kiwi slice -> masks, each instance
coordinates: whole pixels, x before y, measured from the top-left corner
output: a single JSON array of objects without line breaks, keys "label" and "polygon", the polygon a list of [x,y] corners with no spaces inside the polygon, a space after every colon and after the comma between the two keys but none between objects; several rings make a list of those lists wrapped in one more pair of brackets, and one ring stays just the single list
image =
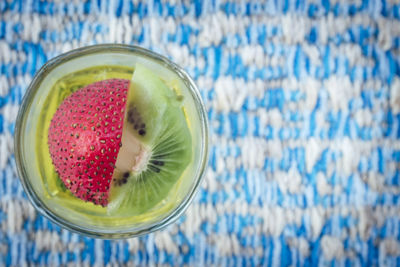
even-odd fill
[{"label": "kiwi slice", "polygon": [[147,211],[163,200],[188,166],[191,159],[192,149],[192,142],[182,105],[182,97],[177,95],[154,73],[143,66],[138,64],[135,68],[128,93],[121,141],[122,145],[117,158],[110,194],[110,201],[108,205],[108,212],[129,216]]}]

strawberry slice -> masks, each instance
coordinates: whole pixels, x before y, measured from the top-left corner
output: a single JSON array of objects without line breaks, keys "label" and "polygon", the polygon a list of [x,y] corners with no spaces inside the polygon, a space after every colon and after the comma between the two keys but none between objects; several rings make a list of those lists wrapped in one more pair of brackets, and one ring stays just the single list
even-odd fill
[{"label": "strawberry slice", "polygon": [[48,139],[50,154],[56,170],[66,187],[77,197],[85,201],[90,201],[97,205],[107,206],[108,202],[108,196],[116,161],[121,144],[122,133],[126,101],[129,84],[129,80],[117,79],[110,79],[91,84],[75,92],[65,99],[54,115],[49,128]]}]

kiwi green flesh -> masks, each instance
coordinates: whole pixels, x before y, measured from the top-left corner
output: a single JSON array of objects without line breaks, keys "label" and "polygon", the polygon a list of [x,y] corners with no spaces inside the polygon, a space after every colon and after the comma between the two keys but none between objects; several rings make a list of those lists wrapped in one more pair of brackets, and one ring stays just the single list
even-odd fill
[{"label": "kiwi green flesh", "polygon": [[[124,120],[124,125],[128,124],[133,127],[126,127],[127,131],[134,136],[144,144],[150,145],[154,143],[154,139],[158,138],[163,127],[165,127],[168,122],[164,121],[164,116],[168,108],[168,113],[183,113],[177,109],[172,109],[171,111],[172,102],[177,101],[177,97],[164,83],[164,82],[149,70],[138,64],[135,68],[128,93],[126,107],[126,114]],[[183,119],[179,115],[171,119]]]},{"label": "kiwi green flesh", "polygon": [[[166,198],[171,189],[186,169],[191,159],[192,140],[181,105],[181,100],[172,90],[165,85],[163,81],[150,71],[141,65],[137,65],[130,85],[127,100],[122,142],[122,146],[119,153],[111,187],[108,209],[109,213],[129,216],[147,211]],[[129,150],[142,151],[146,160],[144,167],[134,170],[136,166],[132,166],[131,159],[125,151]],[[140,146],[139,150],[132,146]],[[141,124],[145,124],[145,127],[140,128]],[[124,145],[124,139],[128,141]],[[127,148],[130,144],[132,148]],[[130,169],[125,166],[130,166]]]}]

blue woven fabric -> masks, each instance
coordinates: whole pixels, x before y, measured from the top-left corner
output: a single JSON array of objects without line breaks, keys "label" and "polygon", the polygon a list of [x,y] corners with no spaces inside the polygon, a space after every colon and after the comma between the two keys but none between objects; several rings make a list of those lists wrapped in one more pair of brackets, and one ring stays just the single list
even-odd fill
[{"label": "blue woven fabric", "polygon": [[[361,266],[400,266],[400,1],[336,1],[320,0],[307,2],[300,0],[270,1],[159,1],[98,0],[67,3],[62,1],[16,0],[0,0],[0,266],[56,266],[60,265],[77,266],[149,266],[160,265],[181,266],[299,266],[306,265]],[[12,142],[17,111],[27,87],[36,71],[49,59],[70,49],[92,44],[112,42],[136,44],[167,56],[186,69],[198,85],[207,108],[210,125],[210,160],[204,183],[184,216],[165,230],[139,238],[117,241],[96,240],[71,233],[50,222],[35,211],[26,198],[17,176]]]}]

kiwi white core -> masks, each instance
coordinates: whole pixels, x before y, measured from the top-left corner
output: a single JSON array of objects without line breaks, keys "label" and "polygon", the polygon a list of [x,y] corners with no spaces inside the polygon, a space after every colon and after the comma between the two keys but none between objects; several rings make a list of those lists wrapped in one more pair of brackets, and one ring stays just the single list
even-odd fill
[{"label": "kiwi white core", "polygon": [[119,151],[117,159],[115,164],[116,168],[113,175],[113,178],[120,175],[121,173],[132,172],[136,174],[143,172],[147,169],[148,163],[151,157],[151,151],[148,147],[143,144],[134,136],[126,129],[124,124],[121,140],[122,146]]}]

